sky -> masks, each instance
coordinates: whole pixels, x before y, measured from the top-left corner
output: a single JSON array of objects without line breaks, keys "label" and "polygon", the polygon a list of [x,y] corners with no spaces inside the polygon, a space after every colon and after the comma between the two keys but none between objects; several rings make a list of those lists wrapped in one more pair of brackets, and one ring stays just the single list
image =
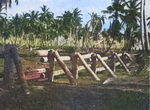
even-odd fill
[{"label": "sky", "polygon": [[[90,19],[90,15],[88,13],[92,14],[90,13],[94,12],[97,13],[99,15],[104,15],[100,12],[103,10],[107,10],[105,9],[112,4],[112,0],[19,0],[19,4],[17,5],[15,4],[15,0],[12,0],[12,7],[7,9],[7,12],[8,16],[14,16],[16,13],[21,14],[24,12],[29,12],[29,10],[32,11],[32,10],[41,11],[41,6],[46,5],[48,9],[49,8],[50,8],[49,12],[50,11],[54,13],[54,17],[59,16],[60,16],[65,12],[63,11],[68,11],[68,10],[72,11],[73,9],[78,8],[80,11],[81,9],[81,14],[83,14],[82,19],[83,22],[82,23],[84,26]],[[146,0],[146,16],[150,16],[150,0]],[[104,24],[103,29],[105,28],[108,29],[110,22],[109,20],[106,20],[105,25]],[[106,18],[108,16],[107,14]]]}]

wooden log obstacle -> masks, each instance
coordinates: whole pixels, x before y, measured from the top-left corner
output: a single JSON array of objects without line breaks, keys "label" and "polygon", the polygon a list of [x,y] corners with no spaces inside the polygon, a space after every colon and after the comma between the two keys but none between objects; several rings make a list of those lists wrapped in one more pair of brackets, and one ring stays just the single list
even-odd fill
[{"label": "wooden log obstacle", "polygon": [[16,70],[18,77],[19,81],[24,90],[26,94],[30,94],[29,89],[28,91],[28,86],[27,82],[25,78],[25,75],[22,68],[22,65],[19,59],[19,54],[18,56],[17,50],[13,45],[9,44],[8,44],[4,46],[4,50],[0,50],[0,58],[4,58],[4,76],[3,81],[8,89],[9,89],[13,88],[14,82],[14,77],[13,77]]},{"label": "wooden log obstacle", "polygon": [[[127,58],[131,61],[129,62],[133,62],[133,60],[128,53],[116,54],[118,53],[113,52],[111,53],[111,57],[102,57],[98,54],[94,53],[90,53],[83,55],[82,56],[79,52],[75,52],[75,53],[72,57],[72,58],[69,56],[60,56],[58,52],[54,50],[50,50],[48,53],[47,57],[41,57],[41,62],[48,62],[49,64],[49,69],[48,67],[46,74],[47,72],[48,81],[52,82],[55,76],[65,73],[67,75],[68,79],[69,80],[71,84],[73,84],[75,79],[78,79],[78,71],[83,70],[81,69],[86,69],[93,77],[96,81],[100,81],[100,77],[99,79],[96,73],[96,72],[106,70],[114,77],[117,78],[117,75],[115,73],[115,67],[119,65],[123,65],[122,66],[128,74],[129,72],[130,74],[129,68],[128,70],[127,66],[126,62],[125,62]],[[55,61],[57,61],[61,67],[63,69],[61,70],[54,71],[55,66]],[[69,69],[64,62],[65,61],[72,61],[72,68],[70,71]],[[103,67],[97,68],[96,67],[97,63],[98,64],[101,63]],[[80,60],[83,66],[78,66],[78,59]],[[86,59],[88,59],[90,60],[90,64],[89,65],[86,61]],[[110,60],[109,64],[106,63],[105,60],[108,60],[109,58]],[[116,58],[119,62],[115,62]]]},{"label": "wooden log obstacle", "polygon": [[[82,56],[79,52],[75,52],[75,53],[72,57],[72,58],[69,56],[60,56],[58,52],[54,50],[49,50],[48,53],[47,57],[41,57],[41,62],[47,62],[49,63],[49,67],[46,72],[47,72],[48,81],[51,82],[53,81],[55,75],[56,76],[64,73],[68,76],[67,77],[71,84],[74,84],[74,80],[77,79],[78,79],[78,71],[85,69],[91,74],[96,81],[100,81],[100,79],[97,75],[96,72],[106,70],[114,77],[118,77],[117,76],[115,73],[115,67],[119,65],[123,65],[122,66],[128,74],[130,72],[127,66],[130,64],[126,62],[127,57],[130,61],[131,62],[133,62],[133,60],[128,53],[126,53],[118,54],[113,52],[112,51],[110,59],[109,57],[102,57],[98,54],[94,53],[90,53],[83,55]],[[6,46],[5,44],[4,50],[0,50],[0,58],[4,58],[4,82],[8,88],[12,88],[14,81],[13,76],[16,70],[18,77],[20,83],[24,90],[26,94],[30,94],[29,90],[28,89],[28,85],[26,80],[25,75],[23,71],[21,61],[20,63],[19,56],[17,50],[13,45],[9,44],[7,44]],[[60,70],[54,71],[55,66],[55,62],[56,60],[59,64],[61,66],[62,70]],[[72,61],[72,69],[70,70],[66,65],[64,62],[65,61]],[[101,63],[103,67],[97,68],[96,67],[97,63],[98,64]],[[78,66],[78,59],[80,60],[83,66]],[[109,64],[106,64],[105,60],[108,60],[109,58],[110,60]],[[86,61],[86,59],[89,59],[90,63],[89,65]],[[119,62],[115,62],[116,58]],[[38,70],[41,71],[41,69]]]}]

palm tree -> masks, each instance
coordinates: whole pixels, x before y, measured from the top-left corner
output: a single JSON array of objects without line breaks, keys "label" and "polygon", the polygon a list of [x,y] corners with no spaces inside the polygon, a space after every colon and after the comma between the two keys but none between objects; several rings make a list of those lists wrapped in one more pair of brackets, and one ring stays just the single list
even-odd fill
[{"label": "palm tree", "polygon": [[123,22],[125,25],[124,25],[126,28],[124,33],[124,37],[127,42],[126,43],[125,48],[126,46],[126,51],[130,51],[132,46],[134,46],[134,44],[136,40],[137,38],[138,40],[138,35],[136,38],[135,34],[136,34],[138,29],[140,26],[139,27],[140,21],[140,14],[139,9],[140,11],[140,5],[141,3],[137,0],[131,0],[126,2],[125,0],[124,1],[124,3],[127,8],[125,9],[124,10],[124,15],[121,15],[121,18]]},{"label": "palm tree", "polygon": [[54,19],[52,26],[51,24],[52,29],[53,29],[51,33],[52,33],[53,37],[52,35],[53,40],[55,38],[57,38],[57,46],[59,42],[59,37],[63,35],[64,35],[64,30],[65,32],[63,25],[63,20],[61,19]]},{"label": "palm tree", "polygon": [[23,29],[21,27],[22,24],[20,15],[17,14],[11,18],[10,21],[10,27],[12,31],[11,30],[13,37],[14,35],[16,39],[15,40],[14,46],[15,44],[16,46],[17,38],[20,37],[22,35]]},{"label": "palm tree", "polygon": [[46,22],[50,19],[53,19],[54,15],[54,13],[48,10],[51,9],[46,7],[48,6],[44,5],[41,7],[40,7],[42,11],[39,15],[40,15],[39,20],[45,23],[48,23]]},{"label": "palm tree", "polygon": [[51,27],[52,23],[54,20],[54,13],[48,10],[50,9],[46,7],[48,6],[44,5],[41,7],[40,7],[42,11],[39,15],[40,15],[39,20],[39,21],[43,23],[44,26],[45,24],[45,33],[44,34],[46,42],[50,36],[49,33],[51,33],[52,29]]},{"label": "palm tree", "polygon": [[[102,26],[105,22],[106,17],[104,16],[96,15],[98,14],[93,12],[91,15],[90,13],[91,19],[89,22],[90,22],[90,26],[89,26],[92,30],[92,35],[93,39],[96,38],[94,39],[98,40],[98,35],[100,32],[102,28]],[[96,36],[93,36],[94,35]]]},{"label": "palm tree", "polygon": [[34,11],[30,11],[30,13],[26,13],[26,14],[28,21],[29,24],[28,25],[29,32],[27,32],[31,34],[28,34],[29,36],[28,35],[29,41],[30,42],[32,41],[34,43],[30,43],[29,42],[29,47],[32,46],[30,45],[35,43],[35,39],[38,35],[39,34],[38,27],[40,24],[38,23],[39,17],[39,11],[36,11],[32,10]]},{"label": "palm tree", "polygon": [[[1,12],[3,9],[7,9],[8,5],[7,7],[8,4],[10,8],[11,7],[12,1],[13,0],[0,0],[0,10],[0,14],[7,14],[5,13],[1,13]],[[15,2],[18,6],[18,0],[15,0]]]},{"label": "palm tree", "polygon": [[32,32],[36,33],[35,30],[36,32],[35,27],[36,29],[36,24],[38,20],[39,15],[39,11],[30,11],[30,13],[27,13],[27,18],[29,21],[30,32]]},{"label": "palm tree", "polygon": [[[0,0],[0,4],[2,4],[6,5],[6,9],[7,7],[7,2],[10,8],[11,7],[12,1],[13,0]],[[18,0],[15,0],[15,2],[18,6]]]},{"label": "palm tree", "polygon": [[2,11],[6,8],[2,6],[4,5],[0,4],[0,14],[3,15],[1,14],[8,15],[6,13],[2,13]]},{"label": "palm tree", "polygon": [[6,17],[0,16],[0,37],[3,37],[4,39],[8,37],[8,33],[6,37],[5,34],[6,36],[6,31],[7,29],[5,28],[9,28],[8,27],[7,23],[8,25],[8,19],[7,21]]},{"label": "palm tree", "polygon": [[110,34],[113,39],[115,40],[119,40],[120,38],[119,37],[122,26],[121,20],[121,16],[124,12],[124,8],[125,4],[124,5],[123,0],[115,0],[112,4],[112,6],[108,6],[107,9],[108,10],[105,10],[101,11],[105,14],[111,14],[109,17],[109,19],[112,19],[113,21],[110,27],[111,33],[112,34]]},{"label": "palm tree", "polygon": [[6,18],[5,18],[2,16],[0,16],[0,36],[1,38],[2,29],[5,25],[5,22],[4,22]]},{"label": "palm tree", "polygon": [[[66,31],[67,32],[69,33],[69,40],[72,36],[72,39],[74,35],[76,38],[75,34],[77,30],[78,32],[78,26],[81,27],[82,17],[81,19],[82,13],[81,15],[81,10],[80,10],[77,8],[76,8],[72,11],[74,12],[69,11],[65,11],[63,15],[64,16],[59,16],[57,17],[63,19],[63,24]],[[69,42],[70,44],[70,41]]]}]

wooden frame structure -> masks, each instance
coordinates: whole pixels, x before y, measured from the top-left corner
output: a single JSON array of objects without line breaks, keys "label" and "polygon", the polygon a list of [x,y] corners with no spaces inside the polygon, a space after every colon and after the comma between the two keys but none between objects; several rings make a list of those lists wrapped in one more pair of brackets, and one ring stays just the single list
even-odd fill
[{"label": "wooden frame structure", "polygon": [[[53,80],[54,76],[59,75],[63,73],[65,73],[67,76],[71,84],[73,84],[75,79],[78,79],[78,71],[83,70],[81,69],[86,69],[93,77],[96,81],[100,81],[100,79],[96,74],[97,71],[101,71],[106,70],[114,77],[117,78],[117,75],[115,73],[115,67],[121,64],[127,73],[130,73],[126,65],[127,64],[123,62],[123,59],[127,56],[132,63],[133,61],[133,59],[128,55],[130,54],[122,53],[124,54],[119,54],[112,52],[110,58],[108,57],[102,57],[98,54],[93,53],[89,53],[84,55],[82,55],[78,52],[74,52],[76,53],[74,54],[71,59],[70,56],[60,56],[58,52],[53,50],[51,50],[48,52],[48,56],[46,62],[48,61],[49,63],[49,68],[47,72],[48,74],[48,79],[51,83]],[[54,71],[54,66],[55,61],[57,61],[63,70]],[[70,71],[69,69],[65,64],[63,61],[72,61],[72,68]],[[99,68],[96,68],[96,65],[99,63],[101,63],[103,67]],[[78,59],[80,60],[83,66],[78,66]],[[86,59],[90,59],[91,60],[91,64],[88,64],[86,61]],[[106,63],[104,62],[109,59],[111,59],[108,66]],[[115,63],[115,59],[117,58],[119,62]],[[122,55],[123,58],[120,58]],[[41,59],[45,59],[47,58],[43,58]]]}]

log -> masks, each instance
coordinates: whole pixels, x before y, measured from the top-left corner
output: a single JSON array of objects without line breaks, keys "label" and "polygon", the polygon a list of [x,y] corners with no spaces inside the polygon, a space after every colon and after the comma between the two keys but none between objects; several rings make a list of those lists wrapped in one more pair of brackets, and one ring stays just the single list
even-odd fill
[{"label": "log", "polygon": [[[58,76],[64,74],[65,74],[63,70],[57,70],[55,71],[54,72],[54,76]],[[103,67],[99,67],[101,68],[96,68],[96,72],[101,71],[107,70]],[[78,66],[77,71],[81,71],[82,70],[86,68],[83,66]],[[120,65],[120,62],[116,62],[118,63],[115,63],[115,67],[116,66]],[[89,67],[92,67],[90,66],[92,65],[88,64]]]},{"label": "log", "polygon": [[75,53],[72,58],[72,73],[74,78],[77,79],[78,79],[78,73],[77,69],[78,65],[77,61],[77,57],[76,53]]},{"label": "log", "polygon": [[[77,71],[81,71],[82,70],[86,68],[83,66],[78,66],[78,67]],[[89,64],[86,66],[91,67],[91,65]]]},{"label": "log", "polygon": [[53,72],[55,67],[54,56],[54,52],[55,52],[52,48],[48,53],[48,57],[49,65],[49,69],[47,70],[48,76],[48,80],[49,82],[53,82],[54,76],[53,77]]},{"label": "log", "polygon": [[116,55],[120,56],[118,57],[122,56],[122,53],[120,53]]},{"label": "log", "polygon": [[19,56],[17,50],[14,46],[11,46],[11,50],[10,51],[15,65],[18,76],[19,82],[20,80],[21,85],[23,88],[26,94],[30,94],[30,91],[28,89],[28,84],[25,78],[25,75],[23,71],[21,61],[19,60]]},{"label": "log", "polygon": [[[60,59],[64,61],[70,61],[71,60],[70,56],[60,56]],[[44,63],[48,62],[48,58],[46,57],[42,57],[41,56],[40,61]],[[54,57],[54,61],[58,61],[55,59]]]},{"label": "log", "polygon": [[114,53],[117,58],[121,64],[124,68],[127,73],[131,73],[130,72],[124,63],[121,59],[117,54],[118,53]]},{"label": "log", "polygon": [[110,69],[114,72],[115,72],[115,58],[113,50],[111,53],[111,59],[108,65],[109,65]]},{"label": "log", "polygon": [[101,68],[96,68],[96,72],[101,71],[107,70],[103,67],[99,67]]},{"label": "log", "polygon": [[96,54],[92,54],[91,58],[92,60],[91,68],[94,73],[96,73],[96,63],[97,65],[96,60]]},{"label": "log", "polygon": [[68,78],[71,84],[74,84],[74,78],[72,74],[68,68],[63,61],[64,60],[61,60],[60,56],[56,50],[54,53],[54,56],[61,67],[64,71]]},{"label": "log", "polygon": [[64,74],[65,74],[63,70],[57,70],[55,71],[54,72],[54,76],[58,76]]},{"label": "log", "polygon": [[90,54],[81,55],[83,59],[88,59],[92,57],[90,56],[94,53],[88,53]]},{"label": "log", "polygon": [[40,60],[40,62],[44,63],[48,62],[48,57],[41,57]]},{"label": "log", "polygon": [[95,80],[100,81],[100,80],[97,76],[87,64],[84,59],[84,57],[83,59],[80,53],[76,53],[76,54],[79,58],[83,65],[92,75],[95,79]]},{"label": "log", "polygon": [[[108,57],[102,57],[102,60],[108,60]],[[90,59],[89,57],[89,61],[92,61],[91,57]],[[98,61],[99,63],[99,61],[96,57],[96,61]]]},{"label": "log", "polygon": [[135,62],[134,61],[131,56],[127,53],[124,54],[129,58],[129,59],[131,62]]},{"label": "log", "polygon": [[120,62],[116,62],[115,65],[116,66],[120,65]]},{"label": "log", "polygon": [[38,50],[34,53],[38,56],[43,57],[47,57],[48,53],[49,50]]},{"label": "log", "polygon": [[[54,76],[58,76],[64,74],[65,74],[63,70],[61,69],[62,70],[58,70],[54,71]],[[82,70],[86,68],[83,66],[78,66],[77,71],[81,71]],[[90,66],[92,65],[87,65]]]},{"label": "log", "polygon": [[108,60],[108,57],[102,57],[103,62],[104,60]]},{"label": "log", "polygon": [[112,76],[117,77],[117,75],[115,75],[115,74],[109,67],[102,59],[102,58],[98,53],[97,56],[98,59],[101,63],[106,69],[108,72],[112,74]]},{"label": "log", "polygon": [[32,72],[36,73],[34,72],[41,73],[45,73],[46,71],[46,69],[44,68],[40,68],[38,69],[34,69],[26,71],[26,73],[34,73]]},{"label": "log", "polygon": [[121,57],[120,57],[124,64],[126,65],[127,61],[125,53],[123,52]]}]

